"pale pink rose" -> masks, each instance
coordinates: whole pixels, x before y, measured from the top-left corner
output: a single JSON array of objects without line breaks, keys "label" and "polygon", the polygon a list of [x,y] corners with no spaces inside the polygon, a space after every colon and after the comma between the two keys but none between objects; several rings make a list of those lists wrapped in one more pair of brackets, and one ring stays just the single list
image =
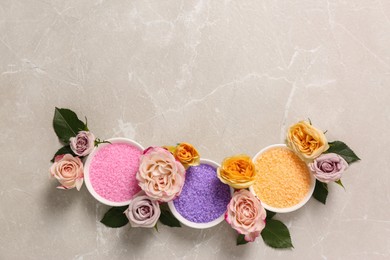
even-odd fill
[{"label": "pale pink rose", "polygon": [[70,154],[66,154],[62,156],[56,156],[55,163],[51,166],[50,171],[50,175],[55,178],[60,182],[61,186],[56,187],[62,189],[68,189],[75,188],[79,191],[83,183],[83,165],[81,161],[78,157],[74,157]]},{"label": "pale pink rose", "polygon": [[160,147],[152,147],[145,150],[144,154],[141,158],[140,166],[136,176],[139,186],[145,191],[146,195],[161,202],[167,202],[173,200],[181,193],[185,178],[185,169],[181,163],[175,160],[174,156],[167,150]]},{"label": "pale pink rose", "polygon": [[154,200],[150,198],[142,191],[133,197],[129,205],[128,209],[124,212],[128,219],[132,227],[141,227],[150,228],[155,226],[159,218],[161,213],[158,201]]},{"label": "pale pink rose", "polygon": [[227,207],[227,210],[225,214],[225,220],[236,230],[241,234],[245,235],[244,239],[249,242],[252,242],[258,237],[265,226],[266,212],[261,203],[251,192],[245,189],[243,189],[234,193],[233,197]]},{"label": "pale pink rose", "polygon": [[76,155],[81,156],[85,156],[92,152],[94,145],[95,137],[93,133],[86,131],[79,131],[76,137],[71,137],[70,140],[70,146],[72,150]]},{"label": "pale pink rose", "polygon": [[348,163],[342,157],[337,154],[333,153],[326,153],[328,154],[323,154],[315,159],[309,166],[316,179],[322,182],[327,183],[339,180],[341,178],[342,174],[348,167]]}]

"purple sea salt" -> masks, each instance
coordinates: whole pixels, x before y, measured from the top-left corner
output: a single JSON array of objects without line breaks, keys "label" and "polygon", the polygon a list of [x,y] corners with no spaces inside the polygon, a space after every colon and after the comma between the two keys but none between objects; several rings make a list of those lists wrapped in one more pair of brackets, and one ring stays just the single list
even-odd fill
[{"label": "purple sea salt", "polygon": [[173,201],[175,207],[178,213],[191,222],[200,223],[208,223],[218,218],[223,215],[231,198],[230,188],[228,185],[224,184],[217,178],[216,169],[210,165],[204,164],[199,164],[201,165],[191,167],[187,169],[185,183],[180,196]]}]

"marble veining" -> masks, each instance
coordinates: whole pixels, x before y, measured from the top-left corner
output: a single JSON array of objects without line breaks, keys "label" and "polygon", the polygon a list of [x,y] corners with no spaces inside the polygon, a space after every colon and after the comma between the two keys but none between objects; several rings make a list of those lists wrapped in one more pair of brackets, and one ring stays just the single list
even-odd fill
[{"label": "marble veining", "polygon": [[[389,149],[390,105],[390,2],[383,0],[323,0],[283,1],[279,0],[249,1],[230,0],[222,1],[199,0],[179,1],[126,1],[120,0],[56,1],[0,0],[0,156],[3,162],[0,166],[0,259],[255,259],[390,259],[390,194]],[[87,116],[90,129],[100,138],[123,137],[134,139],[145,147],[187,141],[198,147],[202,157],[219,162],[226,156],[242,153],[252,156],[267,145],[284,142],[287,127],[298,120],[310,118],[320,129],[327,129],[328,140],[340,139],[349,144],[363,160],[359,163],[352,165],[342,179],[346,190],[332,184],[326,207],[312,199],[301,209],[293,213],[276,215],[290,228],[295,249],[278,251],[265,246],[261,238],[246,246],[235,247],[235,232],[225,223],[206,230],[168,228],[160,224],[159,231],[134,228],[108,229],[99,222],[108,207],[96,202],[86,189],[65,191],[56,190],[56,183],[48,179],[49,160],[60,146],[51,125],[54,106],[71,108],[82,117]]]}]

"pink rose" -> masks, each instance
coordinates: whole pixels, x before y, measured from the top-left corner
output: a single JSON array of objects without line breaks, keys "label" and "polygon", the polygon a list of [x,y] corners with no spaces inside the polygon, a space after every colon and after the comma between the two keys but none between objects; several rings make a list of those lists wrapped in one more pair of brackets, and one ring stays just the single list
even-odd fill
[{"label": "pink rose", "polygon": [[150,228],[155,226],[159,218],[161,213],[158,201],[150,199],[145,193],[141,191],[133,197],[129,205],[128,209],[124,212],[128,219],[132,227],[143,227]]},{"label": "pink rose", "polygon": [[251,192],[245,189],[243,189],[234,193],[233,197],[227,207],[227,211],[225,214],[225,220],[236,230],[241,234],[245,235],[244,239],[249,242],[252,242],[258,237],[265,226],[266,212],[261,203]]},{"label": "pink rose", "polygon": [[85,156],[89,154],[93,150],[94,146],[95,137],[93,133],[86,131],[79,131],[76,137],[71,137],[70,140],[70,146],[72,150],[76,155],[81,156]]},{"label": "pink rose", "polygon": [[168,151],[160,147],[152,147],[145,150],[144,154],[141,158],[140,166],[136,176],[139,186],[145,191],[146,195],[161,202],[168,202],[180,195],[185,179],[185,169],[181,163],[175,160],[174,156]]},{"label": "pink rose", "polygon": [[342,174],[348,167],[348,163],[342,157],[337,154],[333,153],[326,153],[328,154],[323,154],[316,158],[313,162],[309,164],[309,166],[315,177],[317,179],[322,182],[327,183],[339,180]]},{"label": "pink rose", "polygon": [[74,157],[70,154],[66,154],[62,156],[56,156],[55,163],[51,166],[50,171],[50,175],[58,180],[62,184],[56,188],[63,189],[70,189],[75,187],[79,191],[83,183],[83,165],[81,161],[78,157]]}]

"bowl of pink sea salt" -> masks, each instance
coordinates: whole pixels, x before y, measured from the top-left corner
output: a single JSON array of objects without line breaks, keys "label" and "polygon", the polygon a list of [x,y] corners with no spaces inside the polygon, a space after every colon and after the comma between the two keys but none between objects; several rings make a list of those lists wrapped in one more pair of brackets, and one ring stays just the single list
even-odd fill
[{"label": "bowl of pink sea salt", "polygon": [[294,211],[302,207],[310,198],[314,192],[315,184],[315,177],[311,173],[306,163],[295,153],[284,144],[275,144],[265,148],[255,155],[253,162],[256,167],[256,176],[254,184],[250,187],[250,191],[259,198],[263,206],[268,210],[279,213],[285,213]]},{"label": "bowl of pink sea salt", "polygon": [[86,160],[84,167],[84,178],[87,189],[95,199],[104,204],[111,206],[123,206],[128,205],[133,196],[141,190],[136,179],[136,174],[140,164],[140,159],[144,148],[139,144],[132,140],[124,138],[113,138],[106,140],[111,143],[104,143],[95,148]]},{"label": "bowl of pink sea salt", "polygon": [[209,228],[218,224],[224,220],[224,215],[232,195],[232,189],[227,185],[221,182],[217,176],[217,169],[220,165],[213,161],[204,159],[200,159],[200,165],[189,167],[186,171],[186,177],[184,185],[180,195],[174,200],[167,203],[173,215],[183,224],[190,227],[200,229]]}]

